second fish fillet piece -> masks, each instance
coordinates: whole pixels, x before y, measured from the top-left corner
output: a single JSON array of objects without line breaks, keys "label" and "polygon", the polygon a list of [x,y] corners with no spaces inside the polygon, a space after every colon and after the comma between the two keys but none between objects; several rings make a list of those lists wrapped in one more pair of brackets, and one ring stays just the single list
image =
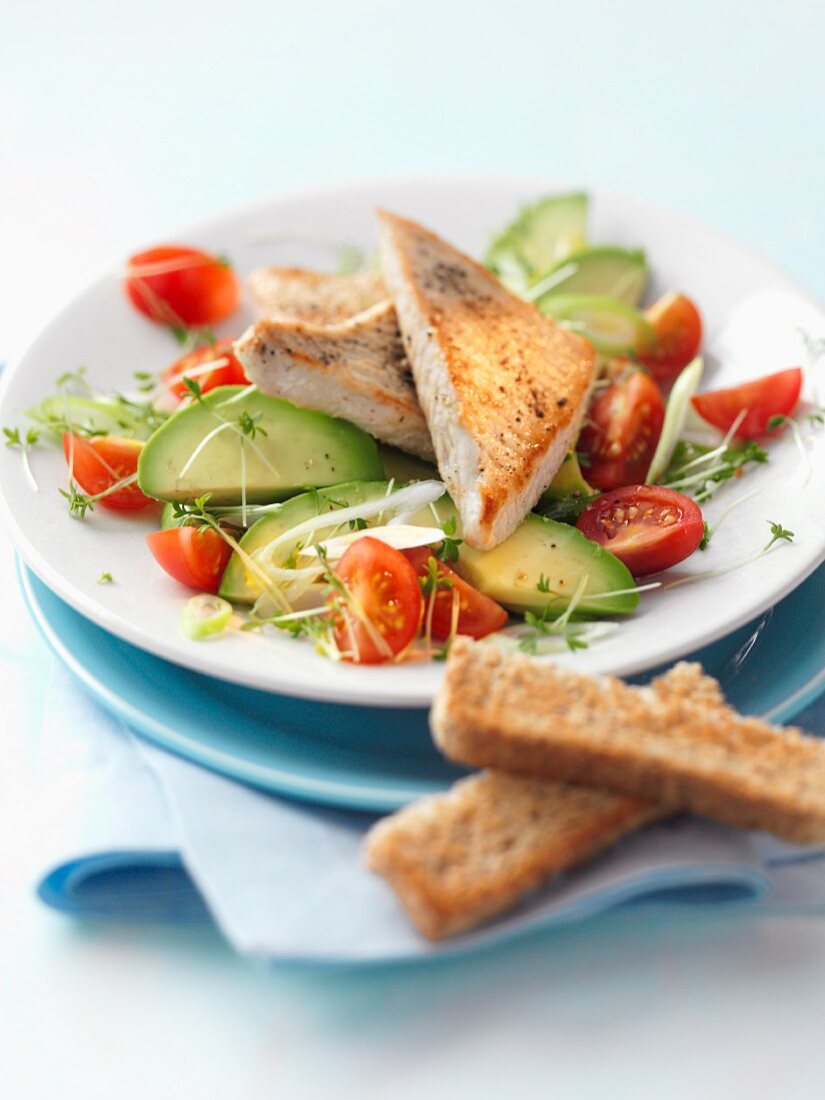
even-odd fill
[{"label": "second fish fillet piece", "polygon": [[590,343],[543,317],[534,306],[514,296],[488,271],[422,225],[384,211],[378,211],[383,278],[394,301],[405,349],[412,367],[418,398],[429,427],[440,473],[461,516],[464,540],[471,546],[488,550],[503,541],[516,529],[550,483],[577,434],[594,379],[596,355]]}]

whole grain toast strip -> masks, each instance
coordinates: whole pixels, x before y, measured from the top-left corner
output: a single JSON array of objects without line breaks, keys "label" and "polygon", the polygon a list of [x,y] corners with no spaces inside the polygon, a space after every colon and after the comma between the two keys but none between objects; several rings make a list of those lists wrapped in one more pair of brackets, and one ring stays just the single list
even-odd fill
[{"label": "whole grain toast strip", "polygon": [[[548,780],[566,781],[605,789],[701,814],[735,826],[765,830],[788,840],[803,843],[825,840],[825,743],[790,728],[781,729],[709,703],[705,693],[679,692],[664,696],[653,687],[632,687],[615,678],[588,676],[458,638],[451,649],[445,676],[430,718],[435,741],[447,756],[463,763]],[[684,666],[677,666],[671,676],[685,676]]]},{"label": "whole grain toast strip", "polygon": [[625,834],[663,815],[663,811],[647,802],[592,789],[550,782],[533,781],[487,771],[457,782],[446,794],[427,797],[376,823],[364,841],[367,866],[387,879],[411,919],[425,936],[434,940],[464,931],[511,907],[526,893],[542,884],[547,878],[597,855]]},{"label": "whole grain toast strip", "polygon": [[[552,875],[573,867],[605,850],[624,834],[671,813],[646,801],[588,788],[485,772],[458,782],[449,792],[418,801],[379,822],[367,835],[364,849],[369,867],[389,881],[412,920],[426,936],[436,939],[466,930],[504,911]],[[694,665],[678,665],[653,683],[654,690],[664,698],[700,698],[708,708],[725,706],[718,683]]]}]

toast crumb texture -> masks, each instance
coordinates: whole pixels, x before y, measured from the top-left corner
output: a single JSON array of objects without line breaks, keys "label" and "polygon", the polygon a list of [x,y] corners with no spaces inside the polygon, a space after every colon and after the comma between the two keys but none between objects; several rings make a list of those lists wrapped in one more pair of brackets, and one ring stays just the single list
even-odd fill
[{"label": "toast crumb texture", "polygon": [[461,932],[511,907],[527,892],[543,883],[547,878],[598,854],[626,833],[662,815],[661,810],[641,800],[563,784],[522,779],[486,771],[457,782],[447,794],[428,797],[379,822],[370,832],[364,845],[368,866],[388,880],[411,919],[425,936],[434,940]]},{"label": "toast crumb texture", "polygon": [[444,680],[430,717],[435,741],[448,757],[463,763],[541,779],[575,783],[604,789],[704,815],[734,826],[764,830],[797,843],[825,841],[825,743],[791,728],[775,728],[756,718],[743,716],[722,705],[718,686],[696,666],[677,664],[665,677],[646,688],[632,687],[615,678],[588,676],[458,638],[452,648]]}]

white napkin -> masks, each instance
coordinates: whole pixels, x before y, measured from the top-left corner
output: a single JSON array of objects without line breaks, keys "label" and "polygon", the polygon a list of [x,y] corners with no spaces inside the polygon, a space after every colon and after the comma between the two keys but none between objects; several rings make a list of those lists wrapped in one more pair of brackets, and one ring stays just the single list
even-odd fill
[{"label": "white napkin", "polygon": [[81,691],[66,671],[55,663],[44,714],[39,789],[35,817],[38,836],[38,889],[43,900],[70,913],[133,919],[196,920],[211,917],[237,951],[272,960],[362,962],[385,962],[467,950],[479,941],[500,941],[526,929],[580,920],[633,899],[653,897],[683,904],[736,903],[755,909],[809,909],[825,904],[825,859],[822,850],[799,849],[687,817],[630,836],[591,865],[559,878],[511,914],[487,928],[436,946],[426,943],[409,924],[388,887],[362,866],[358,849],[370,815],[322,809],[260,793],[209,772],[141,741]]}]

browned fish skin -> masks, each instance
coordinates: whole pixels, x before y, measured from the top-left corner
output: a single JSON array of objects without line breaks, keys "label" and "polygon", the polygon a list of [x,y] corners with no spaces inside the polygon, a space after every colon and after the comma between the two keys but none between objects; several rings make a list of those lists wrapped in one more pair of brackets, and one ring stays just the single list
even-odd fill
[{"label": "browned fish skin", "polygon": [[536,308],[511,294],[485,269],[419,224],[379,210],[379,221],[384,278],[393,296],[420,403],[428,423],[442,477],[461,514],[464,536],[469,545],[487,550],[505,539],[521,522],[553,478],[577,432],[595,374],[595,352],[587,342],[540,315]]}]

